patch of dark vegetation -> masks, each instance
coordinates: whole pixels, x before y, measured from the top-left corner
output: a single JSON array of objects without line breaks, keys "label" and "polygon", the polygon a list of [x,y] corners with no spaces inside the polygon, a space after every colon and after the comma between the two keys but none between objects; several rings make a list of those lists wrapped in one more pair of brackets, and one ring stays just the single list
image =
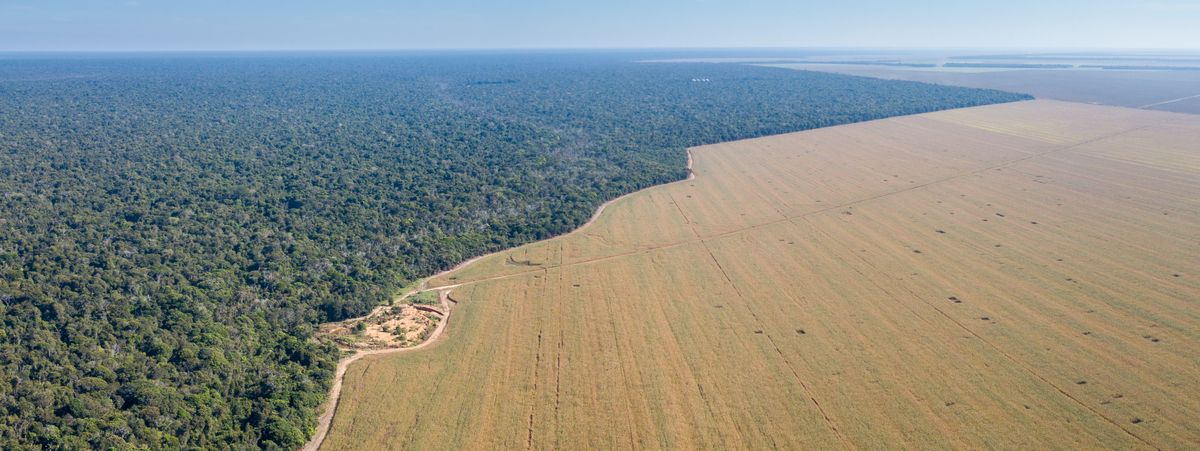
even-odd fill
[{"label": "patch of dark vegetation", "polygon": [[[414,304],[414,308],[417,310],[437,314],[444,317],[445,313],[443,311],[424,305],[420,305]],[[358,323],[361,324],[363,323]]]},{"label": "patch of dark vegetation", "polygon": [[541,266],[541,263],[535,263],[530,260],[517,260],[510,254],[504,264],[516,266]]},{"label": "patch of dark vegetation", "polygon": [[988,317],[981,317],[980,319],[983,321],[990,321],[990,318]]},{"label": "patch of dark vegetation", "polygon": [[1131,419],[1131,423],[1134,424],[1139,424],[1143,422],[1143,420],[1139,418],[1135,417],[1136,418]]},{"label": "patch of dark vegetation", "polygon": [[1075,382],[1077,383],[1075,384],[1080,385],[1086,385],[1088,382],[1085,380],[1080,380]]}]

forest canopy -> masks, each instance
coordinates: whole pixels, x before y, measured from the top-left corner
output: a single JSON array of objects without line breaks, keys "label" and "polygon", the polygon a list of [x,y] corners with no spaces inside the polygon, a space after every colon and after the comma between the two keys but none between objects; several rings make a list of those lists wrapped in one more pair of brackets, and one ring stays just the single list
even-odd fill
[{"label": "forest canopy", "polygon": [[0,446],[4,449],[295,449],[313,433],[316,409],[326,396],[340,351],[311,341],[312,325],[361,315],[395,295],[398,287],[465,259],[567,232],[585,221],[600,203],[628,192],[687,177],[685,147],[916,113],[1028,99],[1020,94],[743,65],[633,63],[634,56],[614,54],[349,54],[175,55],[0,60]]}]

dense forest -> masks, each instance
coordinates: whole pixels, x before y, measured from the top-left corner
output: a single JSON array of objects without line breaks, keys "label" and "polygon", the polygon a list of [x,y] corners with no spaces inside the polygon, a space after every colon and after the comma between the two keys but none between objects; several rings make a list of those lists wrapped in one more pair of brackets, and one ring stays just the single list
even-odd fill
[{"label": "dense forest", "polygon": [[296,449],[315,428],[315,410],[325,398],[340,351],[309,339],[313,324],[360,315],[396,294],[397,287],[470,257],[567,232],[581,223],[607,198],[686,177],[684,147],[914,113],[1028,99],[1018,94],[743,65],[634,63],[631,55],[609,54],[350,54],[162,55],[0,60],[0,421],[0,447],[6,450],[177,449],[252,450]]}]

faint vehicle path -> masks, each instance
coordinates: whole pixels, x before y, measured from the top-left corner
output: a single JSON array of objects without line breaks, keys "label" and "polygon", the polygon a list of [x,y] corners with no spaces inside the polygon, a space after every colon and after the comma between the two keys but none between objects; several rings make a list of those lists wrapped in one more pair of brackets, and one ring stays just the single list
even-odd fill
[{"label": "faint vehicle path", "polygon": [[1162,102],[1146,105],[1137,108],[1144,109],[1155,106],[1186,100],[1194,98],[1200,97],[1200,95],[1195,95],[1191,96]]},{"label": "faint vehicle path", "polygon": [[[318,419],[318,424],[315,434],[299,451],[317,451],[326,437],[337,409],[345,374],[351,364],[365,356],[387,354],[398,354],[419,351],[431,346],[440,339],[449,321],[455,302],[449,298],[449,292],[460,284],[437,287],[432,289],[426,289],[427,281],[461,269],[481,259],[522,247],[507,249],[473,258],[423,280],[417,287],[404,294],[399,301],[421,292],[439,290],[439,296],[445,315],[427,340],[413,347],[360,351],[339,361],[335,376],[324,413]],[[599,206],[589,220],[576,229],[561,236],[577,233],[592,225],[600,216],[608,205],[642,191],[642,189],[608,201]],[[695,175],[691,172],[693,160],[690,147],[687,151],[687,167],[689,174],[687,180],[693,180]],[[373,309],[372,313],[356,319],[364,319],[375,313]],[[559,238],[555,236],[547,239]]]}]

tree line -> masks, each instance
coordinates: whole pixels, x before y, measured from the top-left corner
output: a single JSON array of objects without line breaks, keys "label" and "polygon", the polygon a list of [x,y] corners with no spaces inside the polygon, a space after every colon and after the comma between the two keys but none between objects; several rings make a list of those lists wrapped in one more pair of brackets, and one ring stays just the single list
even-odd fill
[{"label": "tree line", "polygon": [[599,54],[471,55],[300,54],[0,60],[0,399],[0,446],[7,450],[160,449],[272,450],[297,448],[314,432],[316,408],[326,397],[340,351],[309,339],[313,324],[362,315],[394,295],[399,286],[471,257],[564,233],[584,222],[600,203],[625,193],[686,177],[684,147],[915,113],[1027,99],[1010,93],[741,65],[629,63],[630,55]]}]

